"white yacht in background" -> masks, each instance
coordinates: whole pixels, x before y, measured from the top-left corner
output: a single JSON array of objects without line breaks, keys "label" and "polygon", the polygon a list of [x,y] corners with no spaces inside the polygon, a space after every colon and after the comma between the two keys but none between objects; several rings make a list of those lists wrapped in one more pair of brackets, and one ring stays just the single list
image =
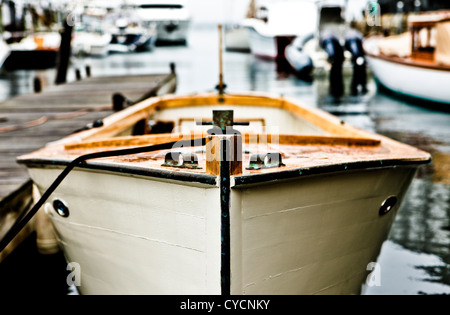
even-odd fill
[{"label": "white yacht in background", "polygon": [[55,68],[57,65],[59,52],[61,41],[61,36],[59,32],[54,31],[50,32],[38,32],[29,34],[19,40],[8,45],[9,47],[9,51],[2,65],[6,70],[30,70]]},{"label": "white yacht in background", "polygon": [[136,16],[135,12],[127,10],[124,10],[110,13],[105,17],[105,31],[111,35],[111,40],[109,46],[109,52],[123,52],[146,51],[153,50],[155,43],[157,34],[155,25],[144,27],[141,20]]},{"label": "white yacht in background", "polygon": [[248,38],[247,30],[243,26],[239,24],[230,24],[225,26],[224,35],[225,47],[227,51],[231,51],[250,52],[250,46]]},{"label": "white yacht in background", "polygon": [[72,46],[75,54],[98,56],[104,56],[110,53],[144,51],[152,50],[154,46],[156,38],[156,27],[144,27],[141,20],[137,15],[133,7],[126,6],[126,3],[116,3],[92,2],[87,5],[81,6],[77,15],[78,24],[74,35]]},{"label": "white yacht in background", "polygon": [[156,24],[157,34],[157,41],[161,43],[177,43],[184,44],[187,42],[188,32],[191,21],[191,16],[190,12],[186,6],[186,0],[130,0],[126,2],[130,6],[134,7],[138,16],[142,21],[144,27],[154,28]]},{"label": "white yacht in background", "polygon": [[398,96],[417,101],[427,107],[433,107],[448,111],[450,103],[450,93],[447,87],[450,80],[450,10],[444,10],[433,12],[425,12],[408,18],[409,31],[401,34],[384,37],[378,36],[370,36],[365,39],[364,46],[370,67],[379,86],[385,88]]},{"label": "white yacht in background", "polygon": [[91,32],[80,30],[75,33],[72,40],[72,50],[73,54],[77,55],[81,55],[101,57],[108,55],[109,51],[109,45],[111,41],[112,37],[110,34],[97,32]]},{"label": "white yacht in background", "polygon": [[243,25],[247,30],[251,52],[256,56],[267,59],[275,59],[284,58],[284,49],[292,42],[294,38],[315,32],[317,27],[317,8],[315,3],[310,1],[281,1],[279,2],[270,2],[265,5],[259,3],[255,10],[254,17],[248,18],[244,20]]}]

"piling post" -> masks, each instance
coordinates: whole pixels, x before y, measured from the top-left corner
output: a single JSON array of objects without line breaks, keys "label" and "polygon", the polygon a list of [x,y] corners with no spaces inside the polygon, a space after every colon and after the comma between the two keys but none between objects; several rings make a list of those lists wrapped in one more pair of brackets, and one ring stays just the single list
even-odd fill
[{"label": "piling post", "polygon": [[36,76],[33,81],[34,92],[36,93],[40,93],[42,90],[42,86],[41,79],[37,76]]},{"label": "piling post", "polygon": [[82,79],[81,74],[81,73],[80,69],[76,68],[78,69],[75,69],[76,79],[78,81],[80,81]]},{"label": "piling post", "polygon": [[67,77],[67,73],[70,62],[71,48],[71,40],[72,36],[73,26],[69,24],[66,18],[64,22],[64,27],[61,36],[61,42],[59,54],[59,59],[56,82],[56,85],[66,83]]},{"label": "piling post", "polygon": [[86,74],[86,75],[88,78],[91,77],[91,67],[88,65],[87,64],[85,68]]},{"label": "piling post", "polygon": [[113,105],[113,110],[117,112],[123,110],[126,106],[126,98],[120,93],[114,93],[112,97]]}]

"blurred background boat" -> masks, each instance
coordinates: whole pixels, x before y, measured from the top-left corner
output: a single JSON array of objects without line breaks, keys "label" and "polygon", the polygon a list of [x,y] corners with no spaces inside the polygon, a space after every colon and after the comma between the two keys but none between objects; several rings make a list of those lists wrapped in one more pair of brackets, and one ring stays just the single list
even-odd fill
[{"label": "blurred background boat", "polygon": [[248,32],[244,26],[243,27],[243,22],[245,19],[253,17],[253,13],[252,9],[255,5],[254,0],[250,1],[248,5],[247,12],[242,11],[242,15],[238,16],[233,16],[233,12],[240,12],[235,8],[243,7],[241,2],[237,3],[238,0],[232,0],[229,5],[227,15],[229,19],[224,21],[224,44],[226,51],[251,53],[249,40],[248,36]]},{"label": "blurred background boat", "polygon": [[[302,46],[302,50],[306,54],[311,57],[315,68],[324,71],[330,68],[330,59],[334,59],[337,52],[344,55],[341,57],[344,58],[342,62],[347,61],[350,66],[351,53],[345,49],[345,39],[348,33],[351,28],[350,23],[346,18],[346,7],[347,1],[343,0],[322,0],[316,2],[316,9],[317,23],[314,31],[302,37],[303,42]],[[332,50],[326,48],[329,45],[335,45]]]},{"label": "blurred background boat", "polygon": [[316,32],[317,22],[317,9],[315,3],[310,1],[295,1],[257,2],[252,1],[251,6],[255,6],[250,17],[243,21],[243,26],[248,30],[248,37],[251,53],[256,56],[262,58],[275,60],[285,57],[284,51],[287,45],[289,45],[295,37],[309,34]]},{"label": "blurred background boat", "polygon": [[366,38],[364,46],[370,66],[378,83],[383,87],[399,95],[426,101],[426,106],[436,106],[450,111],[450,91],[447,86],[450,81],[450,11],[430,12],[409,17],[409,31],[401,34],[385,37],[377,35]]},{"label": "blurred background boat", "polygon": [[225,47],[227,51],[250,52],[250,46],[248,38],[247,30],[239,24],[226,24],[224,31],[224,41]]},{"label": "blurred background boat", "polygon": [[3,66],[3,64],[5,60],[6,60],[10,53],[10,49],[8,45],[4,40],[2,35],[0,35],[0,70]]},{"label": "blurred background boat", "polygon": [[112,40],[112,36],[106,28],[105,21],[106,16],[111,12],[118,9],[119,5],[113,1],[102,1],[97,0],[86,2],[82,1],[74,3],[74,7],[69,13],[72,19],[74,28],[71,46],[73,54],[77,56],[88,56],[103,57],[109,54],[109,46]]},{"label": "blurred background boat", "polygon": [[61,41],[61,36],[59,32],[40,32],[27,35],[18,42],[16,42],[9,44],[10,52],[3,65],[6,70],[31,69],[46,69],[53,68],[57,65],[59,52]]},{"label": "blurred background boat", "polygon": [[111,34],[105,33],[101,31],[89,31],[82,29],[77,29],[74,33],[72,40],[72,51],[74,55],[79,56],[92,56],[103,57],[110,53],[109,52],[110,45],[112,38]]},{"label": "blurred background boat", "polygon": [[81,54],[97,56],[104,56],[110,53],[122,52],[122,53],[151,50],[154,48],[156,39],[156,31],[155,26],[143,27],[142,21],[138,16],[134,7],[128,6],[123,2],[115,2],[93,1],[86,5],[78,5],[76,10],[75,25],[75,32],[72,45],[75,54]]},{"label": "blurred background boat", "polygon": [[191,14],[186,5],[186,0],[129,0],[125,3],[130,7],[134,8],[138,17],[142,20],[143,26],[149,29],[152,29],[156,27],[157,35],[157,39],[156,40],[158,44],[186,44],[187,42],[189,29],[191,22]]},{"label": "blurred background boat", "polygon": [[0,14],[1,12],[0,26],[2,37],[8,45],[9,53],[3,64],[3,68],[7,70],[49,69],[55,67],[57,63],[59,50],[61,41],[60,29],[57,24],[52,23],[51,18],[42,11],[37,10],[36,7],[25,2],[19,7],[14,1],[2,1],[0,4]]},{"label": "blurred background boat", "polygon": [[313,60],[308,53],[304,51],[304,47],[307,42],[311,40],[315,36],[312,34],[299,37],[297,37],[286,47],[285,52],[285,56],[286,60],[296,75],[300,78],[305,78],[309,76],[313,72],[314,68],[314,64]]},{"label": "blurred background boat", "polygon": [[137,15],[129,9],[122,9],[121,11],[108,14],[105,18],[106,28],[106,32],[111,35],[111,41],[109,47],[109,52],[127,52],[152,50],[155,46],[157,37],[156,24],[150,24],[144,27],[142,21],[137,16]]},{"label": "blurred background boat", "polygon": [[[334,93],[337,97],[342,94],[342,69],[348,69],[358,74],[363,73],[365,69],[364,51],[360,48],[363,37],[361,33],[354,29],[346,15],[346,9],[347,1],[341,0],[331,0],[311,1],[307,0],[295,1],[254,1],[250,3],[249,13],[242,24],[248,31],[248,39],[251,52],[256,56],[279,61],[286,64],[297,77],[304,79],[310,79],[311,75],[319,75],[326,74],[330,75],[330,80],[336,81],[333,85]],[[364,85],[364,78],[355,81]],[[354,95],[358,89],[353,87]]]}]

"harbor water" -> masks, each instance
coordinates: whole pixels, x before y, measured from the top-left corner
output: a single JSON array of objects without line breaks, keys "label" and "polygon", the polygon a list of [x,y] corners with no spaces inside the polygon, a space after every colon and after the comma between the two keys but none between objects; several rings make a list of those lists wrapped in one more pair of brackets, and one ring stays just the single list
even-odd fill
[{"label": "harbor water", "polygon": [[[421,168],[414,180],[394,223],[389,238],[384,244],[376,265],[379,278],[375,283],[369,282],[363,285],[363,295],[433,295],[450,294],[450,113],[434,110],[402,100],[379,90],[369,71],[368,92],[357,96],[349,95],[351,75],[346,74],[344,82],[345,91],[343,96],[337,99],[330,96],[327,73],[319,74],[310,81],[301,80],[272,61],[259,59],[248,53],[225,51],[223,57],[224,80],[229,92],[249,91],[263,91],[296,98],[307,104],[320,108],[340,117],[344,121],[359,128],[379,133],[430,152],[433,156],[432,163]],[[93,76],[123,75],[125,81],[127,75],[162,73],[169,73],[169,63],[175,63],[178,79],[177,94],[182,94],[214,90],[219,80],[219,40],[216,25],[203,25],[192,28],[186,46],[170,46],[156,47],[153,51],[128,54],[115,54],[100,58],[73,58],[68,80],[75,80],[75,68],[81,69],[81,75],[85,76],[84,69],[89,66]],[[59,294],[76,294],[73,288],[66,286],[66,265],[62,256],[52,257],[42,257],[36,253],[32,242],[27,242],[17,255],[18,263],[0,265],[0,276],[8,279],[12,285],[22,286],[31,296],[43,293],[40,286],[47,286],[46,294],[50,291]],[[17,71],[2,74],[0,78],[0,101],[20,94],[33,92],[33,81],[36,75],[45,79],[49,85],[55,81],[56,70],[39,71]]]}]

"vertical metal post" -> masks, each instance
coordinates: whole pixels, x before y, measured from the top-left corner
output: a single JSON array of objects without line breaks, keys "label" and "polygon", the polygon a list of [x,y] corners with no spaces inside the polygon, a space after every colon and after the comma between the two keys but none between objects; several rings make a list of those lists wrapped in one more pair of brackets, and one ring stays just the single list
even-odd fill
[{"label": "vertical metal post", "polygon": [[221,289],[222,295],[229,296],[231,291],[230,284],[231,284],[230,277],[230,224],[230,196],[231,190],[230,179],[231,175],[230,162],[230,141],[222,138],[221,143],[220,179],[220,187],[221,209]]},{"label": "vertical metal post", "polygon": [[223,95],[225,90],[226,86],[223,79],[223,34],[222,25],[220,24],[218,25],[219,35],[219,82],[217,86],[217,89],[219,93],[219,95]]}]

